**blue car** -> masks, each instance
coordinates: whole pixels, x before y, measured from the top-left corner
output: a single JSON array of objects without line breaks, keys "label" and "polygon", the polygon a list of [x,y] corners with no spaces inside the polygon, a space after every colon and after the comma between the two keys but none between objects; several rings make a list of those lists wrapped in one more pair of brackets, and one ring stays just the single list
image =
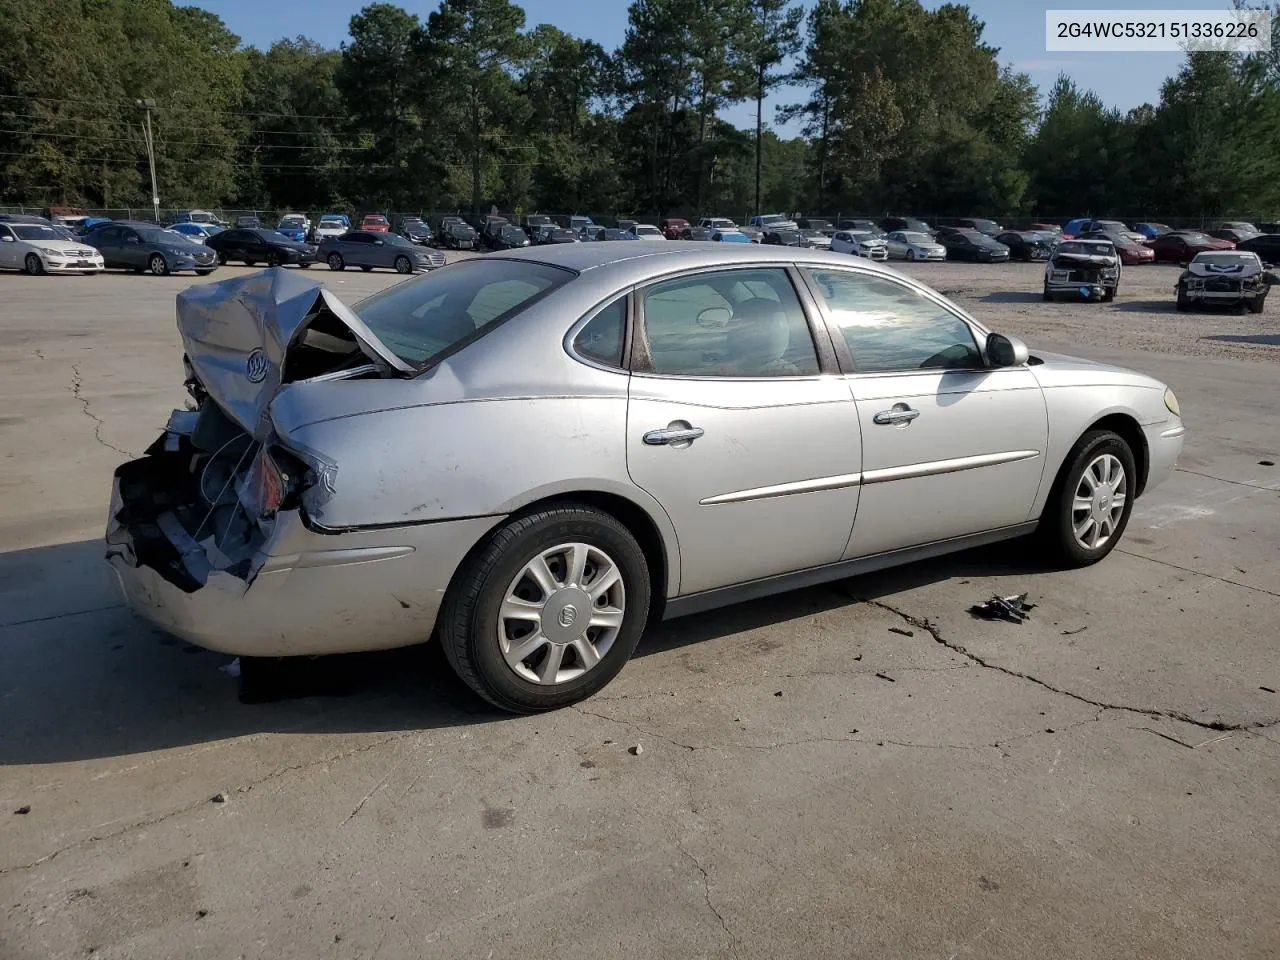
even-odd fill
[{"label": "blue car", "polygon": [[1147,222],[1142,222],[1134,225],[1134,230],[1148,239],[1153,239],[1166,233],[1172,232],[1169,226],[1161,223]]},{"label": "blue car", "polygon": [[717,230],[712,235],[712,240],[715,241],[731,243],[744,243],[749,244],[753,242],[750,237],[740,231],[732,230]]},{"label": "blue car", "polygon": [[279,222],[276,231],[296,242],[306,242],[310,228],[310,224],[306,217],[300,214],[289,214],[282,217]]},{"label": "blue car", "polygon": [[210,237],[220,232],[222,228],[212,224],[189,222],[178,222],[170,225],[167,229],[180,233],[202,243]]}]

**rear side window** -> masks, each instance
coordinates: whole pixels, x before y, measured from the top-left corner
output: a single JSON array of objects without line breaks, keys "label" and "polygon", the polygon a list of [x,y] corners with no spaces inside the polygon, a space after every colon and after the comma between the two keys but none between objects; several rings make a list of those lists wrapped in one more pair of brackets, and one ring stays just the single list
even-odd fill
[{"label": "rear side window", "polygon": [[355,305],[354,310],[377,336],[395,355],[422,371],[523,310],[575,277],[572,271],[532,262],[487,259],[463,262],[393,286]]},{"label": "rear side window", "polygon": [[608,366],[622,368],[624,341],[626,327],[627,299],[624,295],[606,306],[582,327],[573,341],[573,349],[580,356]]},{"label": "rear side window", "polygon": [[813,270],[811,275],[851,353],[857,373],[888,373],[981,368],[983,363],[971,330],[965,321],[914,289],[891,280],[859,273]]}]

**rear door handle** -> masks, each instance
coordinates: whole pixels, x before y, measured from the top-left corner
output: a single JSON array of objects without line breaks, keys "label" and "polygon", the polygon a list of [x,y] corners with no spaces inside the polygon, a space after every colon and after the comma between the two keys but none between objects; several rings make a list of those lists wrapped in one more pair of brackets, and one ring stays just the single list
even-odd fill
[{"label": "rear door handle", "polygon": [[909,423],[920,415],[920,411],[901,403],[888,410],[879,412],[874,415],[873,422],[879,425],[904,425]]},{"label": "rear door handle", "polygon": [[690,427],[688,428],[666,428],[649,431],[643,435],[642,440],[647,445],[665,445],[690,442],[703,436],[705,432],[701,427]]}]

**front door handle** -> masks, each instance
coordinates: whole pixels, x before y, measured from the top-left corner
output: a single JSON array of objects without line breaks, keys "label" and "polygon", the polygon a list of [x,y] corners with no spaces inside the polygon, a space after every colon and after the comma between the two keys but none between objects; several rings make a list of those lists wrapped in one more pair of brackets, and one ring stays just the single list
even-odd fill
[{"label": "front door handle", "polygon": [[642,440],[647,445],[665,445],[690,442],[703,436],[705,432],[701,427],[675,428],[671,427],[649,431],[643,435]]},{"label": "front door handle", "polygon": [[909,423],[920,415],[920,411],[912,408],[905,404],[899,403],[889,410],[878,412],[873,417],[874,423],[881,425],[904,425]]}]

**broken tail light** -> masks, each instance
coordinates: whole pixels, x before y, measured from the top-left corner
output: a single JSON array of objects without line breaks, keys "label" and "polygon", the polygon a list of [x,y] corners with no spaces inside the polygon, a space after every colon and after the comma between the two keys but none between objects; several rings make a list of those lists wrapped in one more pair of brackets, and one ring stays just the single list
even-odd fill
[{"label": "broken tail light", "polygon": [[290,480],[273,458],[268,448],[263,447],[255,458],[240,484],[239,499],[251,516],[262,518],[274,516],[282,506],[289,491]]}]

